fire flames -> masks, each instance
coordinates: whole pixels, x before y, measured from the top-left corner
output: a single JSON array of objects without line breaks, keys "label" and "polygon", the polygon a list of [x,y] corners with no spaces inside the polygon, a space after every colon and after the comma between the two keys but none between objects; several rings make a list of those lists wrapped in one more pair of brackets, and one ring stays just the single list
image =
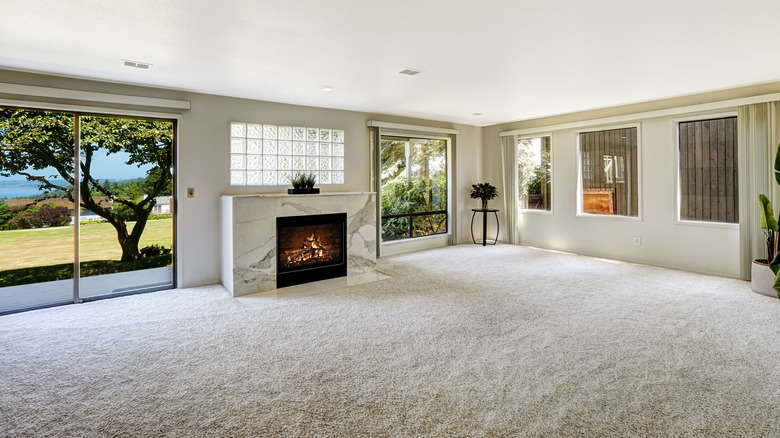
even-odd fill
[{"label": "fire flames", "polygon": [[332,261],[338,259],[340,253],[340,249],[335,249],[330,245],[322,243],[316,235],[313,233],[307,237],[305,237],[300,248],[283,251],[280,255],[280,263],[285,267],[292,267]]}]

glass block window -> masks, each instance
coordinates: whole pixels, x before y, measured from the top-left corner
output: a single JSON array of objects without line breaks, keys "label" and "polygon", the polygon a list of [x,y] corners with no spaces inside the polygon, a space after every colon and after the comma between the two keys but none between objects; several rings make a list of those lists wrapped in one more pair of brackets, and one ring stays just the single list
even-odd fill
[{"label": "glass block window", "polygon": [[259,123],[232,122],[230,129],[230,186],[275,185],[290,185],[293,176],[299,172],[314,173],[317,177],[317,184],[344,184],[344,131],[339,129],[269,125]]}]

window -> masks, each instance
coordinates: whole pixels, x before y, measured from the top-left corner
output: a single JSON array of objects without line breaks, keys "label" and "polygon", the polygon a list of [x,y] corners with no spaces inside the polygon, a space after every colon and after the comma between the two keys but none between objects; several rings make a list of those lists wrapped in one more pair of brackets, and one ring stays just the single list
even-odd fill
[{"label": "window", "polygon": [[520,208],[527,210],[544,210],[549,211],[551,207],[551,161],[550,136],[545,137],[523,138],[518,138],[517,143],[518,187],[518,194],[520,198]]},{"label": "window", "polygon": [[616,215],[634,217],[638,216],[638,174],[637,127],[586,132],[579,133],[582,197],[581,212],[591,214]]},{"label": "window", "polygon": [[737,117],[682,122],[678,123],[680,208],[680,220],[715,222],[738,223],[737,137]]},{"label": "window", "polygon": [[339,129],[329,129],[283,126],[251,123],[233,122],[231,126],[230,149],[230,186],[259,185],[289,185],[295,174],[300,172],[315,173],[317,184],[344,184],[344,131]]},{"label": "window", "polygon": [[446,139],[424,139],[394,136],[382,136],[380,144],[382,241],[388,241],[447,233],[447,150],[448,143]]}]

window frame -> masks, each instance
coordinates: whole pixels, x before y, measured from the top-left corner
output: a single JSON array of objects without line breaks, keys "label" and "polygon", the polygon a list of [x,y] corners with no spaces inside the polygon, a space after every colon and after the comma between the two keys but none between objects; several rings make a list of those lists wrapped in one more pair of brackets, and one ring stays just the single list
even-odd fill
[{"label": "window frame", "polygon": [[[393,240],[383,240],[382,233],[381,194],[382,188],[381,179],[377,193],[377,203],[379,206],[378,228],[378,233],[381,245],[393,245],[400,244],[404,242],[417,241],[424,239],[435,239],[444,236],[450,236],[452,233],[452,226],[451,219],[453,216],[453,210],[451,194],[453,193],[452,167],[452,158],[453,150],[451,137],[444,135],[428,134],[420,132],[391,130],[381,132],[378,141],[380,145],[383,137],[393,137],[408,140],[410,147],[413,140],[438,140],[445,141],[445,155],[446,195],[446,232],[423,236],[413,236],[405,238]],[[411,155],[407,155],[407,161]]]},{"label": "window frame", "polygon": [[738,111],[721,112],[693,115],[676,118],[672,119],[672,125],[675,138],[673,144],[674,149],[675,167],[674,165],[675,191],[675,214],[674,221],[675,225],[728,229],[739,229],[739,222],[734,223],[709,221],[686,220],[681,218],[682,187],[680,165],[680,146],[679,127],[680,123],[710,120],[723,118],[738,117]]},{"label": "window frame", "polygon": [[[574,131],[577,157],[577,180],[576,203],[576,212],[575,217],[582,218],[603,218],[607,220],[616,220],[643,221],[643,190],[642,177],[643,173],[642,134],[641,122],[631,122],[621,124],[600,126],[577,129]],[[580,134],[594,132],[607,131],[621,129],[630,129],[635,127],[637,137],[636,141],[637,145],[636,159],[637,161],[637,173],[636,177],[637,189],[637,215],[635,216],[600,214],[589,213],[583,212],[583,171],[582,164],[583,158],[581,140]]]},{"label": "window frame", "polygon": [[[519,175],[515,174],[515,183],[518,187],[517,199],[518,207],[517,211],[521,214],[530,213],[530,214],[553,215],[554,213],[554,207],[555,179],[554,177],[555,165],[553,141],[553,136],[552,132],[543,132],[545,133],[531,134],[521,134],[515,135],[515,148],[517,148],[519,140],[547,137],[549,138],[550,151],[550,190],[549,188],[550,197],[549,210],[531,209],[525,209],[520,207],[521,203],[519,181]],[[517,174],[517,167],[515,164],[515,171]]]}]

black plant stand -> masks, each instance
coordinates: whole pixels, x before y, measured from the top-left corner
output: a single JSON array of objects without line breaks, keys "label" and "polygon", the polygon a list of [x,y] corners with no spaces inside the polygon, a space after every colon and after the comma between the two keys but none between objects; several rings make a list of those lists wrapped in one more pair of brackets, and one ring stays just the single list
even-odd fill
[{"label": "black plant stand", "polygon": [[487,213],[490,212],[494,213],[496,220],[497,229],[496,232],[496,237],[490,245],[494,245],[497,243],[499,232],[499,221],[497,213],[500,210],[496,209],[472,209],[473,213],[471,223],[471,230],[472,240],[474,244],[479,244],[475,239],[473,229],[473,223],[477,212],[482,212],[483,217],[482,230],[482,246],[487,246],[486,232],[487,234]]}]

